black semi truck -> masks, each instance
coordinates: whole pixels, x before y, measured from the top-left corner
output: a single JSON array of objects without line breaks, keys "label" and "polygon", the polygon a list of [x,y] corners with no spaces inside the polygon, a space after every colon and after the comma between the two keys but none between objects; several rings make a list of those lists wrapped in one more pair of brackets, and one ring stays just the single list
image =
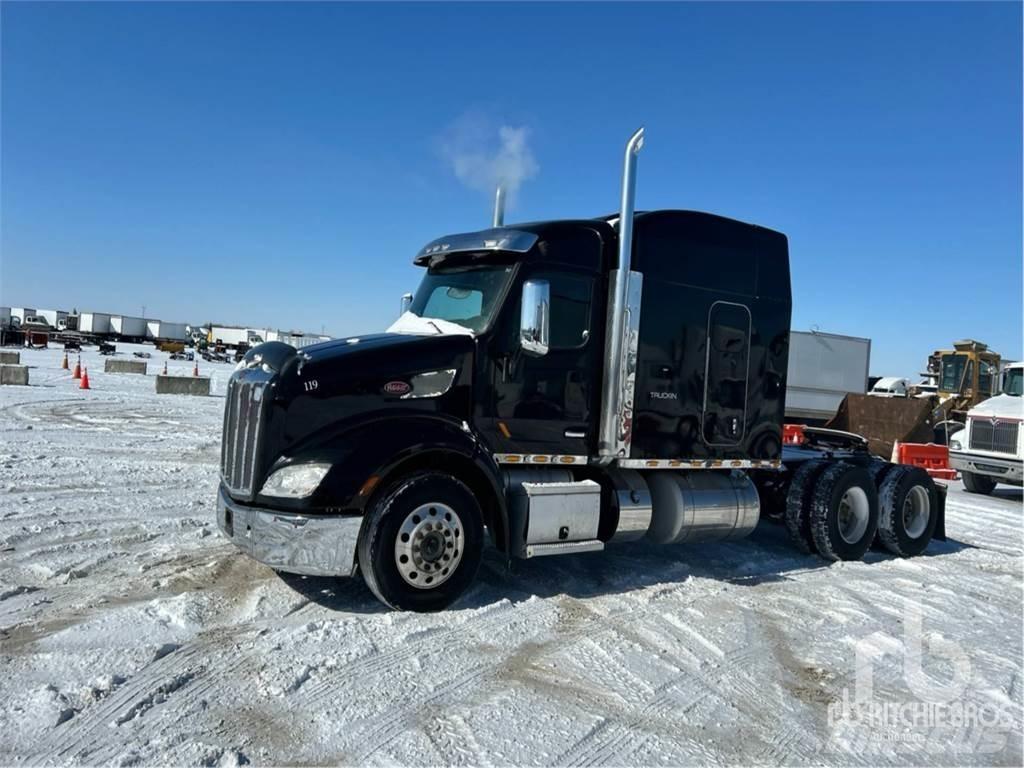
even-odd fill
[{"label": "black semi truck", "polygon": [[807,428],[799,445],[782,444],[791,303],[787,237],[775,231],[706,213],[674,210],[634,212],[636,162],[643,140],[642,128],[626,144],[620,213],[610,216],[503,226],[500,194],[492,229],[443,237],[428,244],[414,260],[426,272],[415,296],[403,300],[403,314],[387,333],[331,341],[298,350],[274,341],[250,349],[228,383],[217,520],[223,532],[249,555],[281,572],[325,576],[362,576],[377,598],[396,609],[435,610],[449,606],[474,579],[486,538],[509,559],[600,551],[610,544],[641,539],[661,544],[744,537],[764,518],[784,523],[798,548],[834,560],[859,559],[874,541],[900,557],[918,554],[943,533],[944,495],[924,471],[873,458],[858,435]]}]

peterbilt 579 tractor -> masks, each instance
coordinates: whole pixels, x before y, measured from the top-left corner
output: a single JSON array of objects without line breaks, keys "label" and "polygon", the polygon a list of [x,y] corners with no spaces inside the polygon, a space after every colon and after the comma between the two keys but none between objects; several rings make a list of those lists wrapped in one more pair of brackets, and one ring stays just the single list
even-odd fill
[{"label": "peterbilt 579 tractor", "polygon": [[[222,531],[246,553],[278,571],[319,576],[362,576],[377,598],[396,609],[435,610],[449,606],[474,580],[486,539],[508,559],[596,552],[626,540],[671,544],[746,537],[763,518],[784,523],[797,547],[831,560],[858,560],[874,542],[901,557],[918,554],[943,533],[944,494],[921,469],[893,465],[870,455],[862,437],[808,427],[800,445],[782,445],[791,303],[787,238],[779,232],[710,214],[677,210],[634,212],[634,187],[642,129],[626,145],[620,213],[615,215],[504,226],[500,202],[490,229],[442,237],[426,245],[414,260],[425,272],[418,290],[389,332],[337,340],[302,348],[271,341],[249,350],[228,383],[217,518]],[[680,557],[700,557],[699,549],[680,550]]]}]

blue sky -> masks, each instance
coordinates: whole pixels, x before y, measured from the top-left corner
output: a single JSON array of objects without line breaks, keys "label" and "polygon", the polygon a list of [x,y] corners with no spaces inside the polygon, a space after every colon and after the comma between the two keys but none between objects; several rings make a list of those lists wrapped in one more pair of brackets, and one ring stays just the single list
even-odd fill
[{"label": "blue sky", "polygon": [[397,313],[398,297],[419,281],[410,259],[423,243],[441,234],[483,227],[489,222],[490,195],[456,176],[453,157],[495,150],[501,126],[522,130],[535,168],[514,201],[509,221],[598,215],[616,209],[622,145],[635,126],[646,125],[648,141],[640,161],[638,205],[706,210],[776,228],[790,236],[795,327],[871,337],[873,373],[913,375],[931,351],[961,337],[978,337],[1010,358],[1022,355],[1021,5],[1017,4],[792,4],[510,5],[2,4],[0,304],[111,310],[190,322],[212,320],[354,334],[383,328]]}]

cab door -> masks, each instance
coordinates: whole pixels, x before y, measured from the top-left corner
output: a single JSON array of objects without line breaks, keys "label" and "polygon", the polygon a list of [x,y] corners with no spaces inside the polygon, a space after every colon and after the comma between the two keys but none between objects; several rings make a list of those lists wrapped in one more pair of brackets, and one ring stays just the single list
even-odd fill
[{"label": "cab door", "polygon": [[[598,281],[595,275],[581,271],[536,265],[522,271],[516,287],[517,298],[510,302],[503,327],[493,340],[491,403],[494,443],[499,453],[589,457],[595,438],[602,367],[600,363],[602,326],[599,320]],[[549,296],[547,345],[543,351],[521,338],[524,288],[529,292],[546,287]]]}]

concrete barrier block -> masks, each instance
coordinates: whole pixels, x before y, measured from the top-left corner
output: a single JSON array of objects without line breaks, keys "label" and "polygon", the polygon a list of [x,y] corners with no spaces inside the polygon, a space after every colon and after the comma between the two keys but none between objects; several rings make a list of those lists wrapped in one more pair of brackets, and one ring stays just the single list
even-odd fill
[{"label": "concrete barrier block", "polygon": [[200,396],[208,396],[210,392],[210,377],[177,376],[158,374],[156,378],[156,394],[176,394]]},{"label": "concrete barrier block", "polygon": [[106,359],[104,365],[104,373],[128,373],[145,375],[147,372],[147,362],[139,360],[128,360]]},{"label": "concrete barrier block", "polygon": [[0,385],[16,385],[29,386],[29,366],[19,365],[0,364]]},{"label": "concrete barrier block", "polygon": [[16,365],[20,364],[20,352],[12,351],[0,351],[0,364],[7,365]]}]

